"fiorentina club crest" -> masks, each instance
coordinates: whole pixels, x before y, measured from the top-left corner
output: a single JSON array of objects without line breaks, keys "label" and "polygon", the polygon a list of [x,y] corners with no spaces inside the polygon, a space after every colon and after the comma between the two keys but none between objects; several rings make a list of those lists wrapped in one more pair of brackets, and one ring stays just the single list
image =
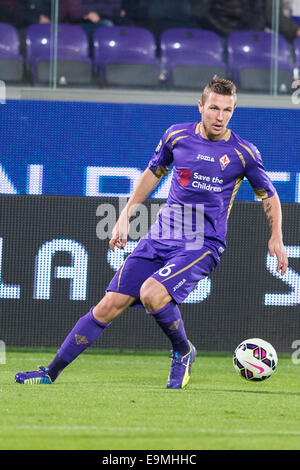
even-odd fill
[{"label": "fiorentina club crest", "polygon": [[229,158],[226,154],[219,159],[222,171],[225,170],[225,169],[230,162],[230,159]]}]

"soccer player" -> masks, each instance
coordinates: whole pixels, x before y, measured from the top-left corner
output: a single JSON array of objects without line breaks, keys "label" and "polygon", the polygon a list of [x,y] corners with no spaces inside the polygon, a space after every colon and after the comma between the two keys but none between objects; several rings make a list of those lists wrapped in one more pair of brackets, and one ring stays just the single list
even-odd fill
[{"label": "soccer player", "polygon": [[15,377],[16,381],[23,384],[52,384],[65,368],[100,336],[109,325],[131,305],[141,304],[154,319],[170,340],[172,348],[172,359],[167,388],[181,389],[187,385],[196,355],[196,349],[187,337],[179,306],[202,278],[208,276],[218,264],[226,246],[227,221],[235,196],[244,177],[249,180],[257,197],[262,199],[271,234],[268,244],[269,254],[277,257],[277,271],[283,275],[288,267],[287,255],[283,244],[281,206],[277,193],[264,168],[260,154],[256,147],[236,134],[227,127],[236,107],[236,88],[233,82],[215,76],[205,88],[198,106],[202,121],[173,125],[166,131],[158,145],[147,169],[145,170],[114,227],[109,245],[112,250],[124,248],[129,230],[129,220],[138,204],[142,203],[155,188],[173,163],[173,174],[168,198],[148,234],[140,240],[136,248],[126,259],[109,284],[105,296],[86,315],[80,318],[61,346],[53,360],[48,366],[37,371],[18,373]]}]

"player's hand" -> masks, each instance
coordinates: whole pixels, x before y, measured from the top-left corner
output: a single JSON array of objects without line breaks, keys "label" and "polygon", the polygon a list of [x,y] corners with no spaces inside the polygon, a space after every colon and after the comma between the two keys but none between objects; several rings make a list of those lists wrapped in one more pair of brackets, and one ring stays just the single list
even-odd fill
[{"label": "player's hand", "polygon": [[284,275],[287,269],[288,265],[288,259],[285,248],[281,239],[277,238],[271,237],[269,241],[268,245],[270,256],[272,256],[272,258],[275,254],[277,258],[277,272],[281,273],[281,275]]},{"label": "player's hand", "polygon": [[112,236],[110,240],[109,245],[109,246],[112,251],[114,251],[115,246],[116,247],[123,250],[127,242],[127,240],[129,229],[129,223],[128,218],[127,216],[123,216],[121,215],[114,228],[113,227]]},{"label": "player's hand", "polygon": [[114,251],[115,246],[120,249],[124,249],[125,245],[126,245],[127,239],[123,238],[121,238],[118,236],[116,237],[112,237],[109,243],[109,246],[112,251]]}]

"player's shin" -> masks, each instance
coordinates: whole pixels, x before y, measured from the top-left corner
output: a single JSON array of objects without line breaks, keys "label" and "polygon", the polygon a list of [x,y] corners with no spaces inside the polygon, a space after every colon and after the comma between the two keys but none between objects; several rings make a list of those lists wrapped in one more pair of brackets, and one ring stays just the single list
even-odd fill
[{"label": "player's shin", "polygon": [[168,337],[172,344],[173,351],[179,353],[183,355],[188,353],[190,349],[190,345],[185,332],[184,323],[182,319],[181,313],[179,309],[177,304],[173,301],[171,301],[162,308],[156,311],[151,312],[146,310],[147,313],[153,315],[157,323],[163,331]]},{"label": "player's shin", "polygon": [[105,329],[110,323],[104,324],[95,319],[92,308],[87,314],[80,318],[62,344],[55,357],[51,363],[47,367],[48,374],[53,382],[67,365],[68,365],[80,354],[98,339]]}]

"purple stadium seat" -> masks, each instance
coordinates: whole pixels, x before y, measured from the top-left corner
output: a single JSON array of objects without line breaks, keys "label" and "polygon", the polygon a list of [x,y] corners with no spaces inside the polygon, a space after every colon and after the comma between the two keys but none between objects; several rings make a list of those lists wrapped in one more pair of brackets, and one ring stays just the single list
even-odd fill
[{"label": "purple stadium seat", "polygon": [[300,28],[300,16],[292,16],[292,20],[297,24],[298,24]]},{"label": "purple stadium seat", "polygon": [[[239,88],[246,91],[268,92],[270,89],[270,79],[272,63],[272,33],[257,31],[237,31],[230,34],[227,39],[228,61],[228,67],[234,80]],[[290,45],[283,36],[279,35],[278,48],[278,91],[287,92],[290,88],[293,77],[293,70],[291,50]]]},{"label": "purple stadium seat", "polygon": [[9,24],[4,23],[0,23],[0,79],[5,81],[18,82],[23,79],[23,59],[19,52],[20,46],[19,37],[17,32],[15,28]]},{"label": "purple stadium seat", "polygon": [[162,71],[170,85],[176,88],[187,88],[198,89],[203,87],[210,81],[214,74],[218,74],[219,76],[226,77],[226,66],[223,59],[223,47],[221,38],[215,33],[211,31],[200,29],[194,29],[177,28],[165,30],[162,34],[160,40],[161,52],[161,63]]},{"label": "purple stadium seat", "polygon": [[93,44],[94,48],[94,64],[98,68],[100,80],[106,85],[115,86],[139,86],[148,87],[157,86],[159,83],[160,68],[158,59],[156,57],[156,45],[155,40],[151,32],[142,28],[131,26],[124,27],[115,26],[107,28],[99,27],[94,34]]},{"label": "purple stadium seat", "polygon": [[[72,25],[58,24],[58,31],[57,62],[57,72],[58,84],[87,84],[91,82],[92,74],[92,62],[89,56],[89,46],[87,37],[84,31],[78,26]],[[49,78],[50,62],[53,58],[53,40],[51,36],[51,26],[48,24],[33,24],[28,27],[26,33],[26,50],[27,64],[29,65],[32,75],[34,83],[45,83],[49,82]]]}]

